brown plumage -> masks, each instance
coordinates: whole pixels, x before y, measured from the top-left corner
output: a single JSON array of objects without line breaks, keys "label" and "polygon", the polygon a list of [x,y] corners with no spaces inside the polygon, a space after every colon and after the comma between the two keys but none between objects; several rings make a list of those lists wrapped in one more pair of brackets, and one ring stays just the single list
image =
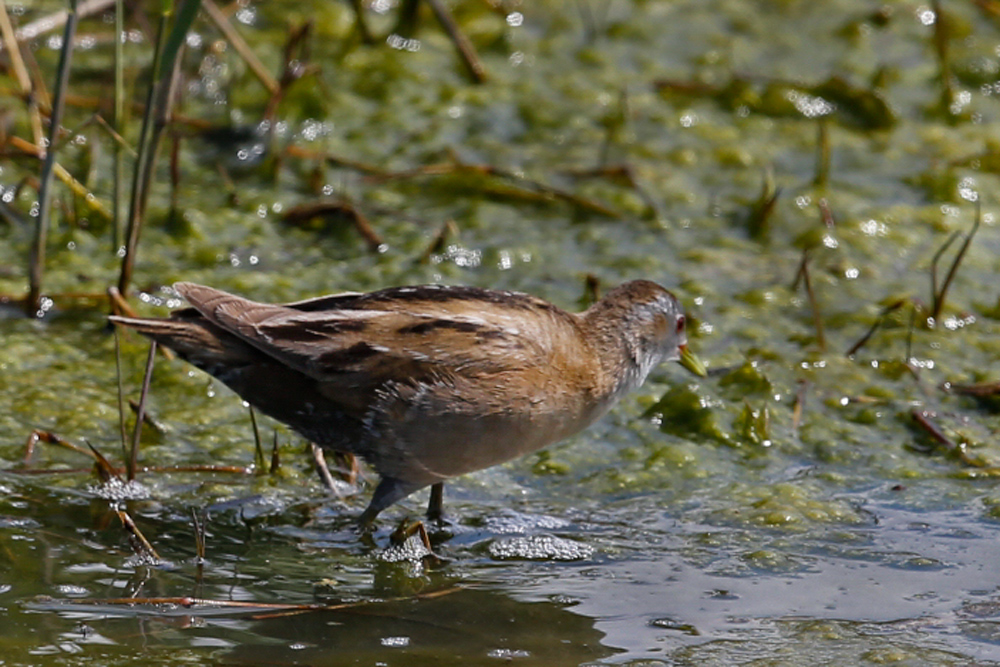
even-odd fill
[{"label": "brown plumage", "polygon": [[678,360],[686,342],[683,312],[673,295],[651,281],[633,281],[616,288],[585,312],[573,315],[543,300],[524,294],[465,287],[424,286],[391,288],[367,294],[347,293],[282,305],[263,304],[193,283],[177,283],[175,288],[193,307],[175,311],[166,319],[110,318],[176,351],[183,358],[222,381],[252,405],[325,448],[357,454],[372,464],[382,478],[360,521],[370,523],[380,511],[414,491],[464,473],[495,465],[572,435],[598,419],[619,397],[643,383],[649,371],[664,360]]}]

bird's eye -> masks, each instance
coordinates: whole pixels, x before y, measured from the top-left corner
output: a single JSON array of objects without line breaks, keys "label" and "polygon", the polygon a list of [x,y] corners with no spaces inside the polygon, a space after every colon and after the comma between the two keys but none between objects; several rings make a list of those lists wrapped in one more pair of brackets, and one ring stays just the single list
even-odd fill
[{"label": "bird's eye", "polygon": [[685,315],[678,315],[676,322],[676,333],[678,334],[682,333],[685,327]]}]

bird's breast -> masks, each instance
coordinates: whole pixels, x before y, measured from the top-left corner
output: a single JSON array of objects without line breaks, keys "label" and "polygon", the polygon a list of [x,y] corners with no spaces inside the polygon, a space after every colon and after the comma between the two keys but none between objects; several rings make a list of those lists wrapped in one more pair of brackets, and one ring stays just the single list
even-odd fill
[{"label": "bird's breast", "polygon": [[534,451],[578,433],[606,412],[611,403],[607,398],[596,397],[589,386],[568,386],[563,382],[554,383],[543,377],[520,374],[513,377],[494,376],[488,381],[473,381],[467,378],[451,378],[448,382],[396,387],[370,412],[366,422],[371,426],[376,466],[382,475],[414,477],[417,470],[427,481],[435,481],[496,465]]}]

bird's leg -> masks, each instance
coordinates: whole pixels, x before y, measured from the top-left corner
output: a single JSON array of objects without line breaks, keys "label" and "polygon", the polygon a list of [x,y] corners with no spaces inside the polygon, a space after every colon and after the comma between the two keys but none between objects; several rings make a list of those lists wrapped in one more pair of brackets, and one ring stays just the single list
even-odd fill
[{"label": "bird's leg", "polygon": [[340,475],[342,480],[353,486],[357,484],[359,473],[359,466],[357,458],[354,454],[348,452],[334,451],[334,457],[336,464],[336,470]]},{"label": "bird's leg", "polygon": [[443,482],[439,482],[431,485],[429,500],[426,515],[429,521],[435,522],[439,524],[442,523],[444,517],[443,506]]},{"label": "bird's leg", "polygon": [[354,488],[345,493],[344,488],[339,488],[335,481],[327,462],[323,449],[310,441],[310,448],[316,468],[321,480],[330,492],[340,497],[356,492],[357,476],[358,471],[357,460],[353,454],[336,451],[332,452],[337,464],[334,469],[342,481]]},{"label": "bird's leg", "polygon": [[376,488],[371,501],[358,520],[359,528],[366,533],[380,512],[403,498],[420,489],[423,485],[408,483],[389,477],[383,477]]}]

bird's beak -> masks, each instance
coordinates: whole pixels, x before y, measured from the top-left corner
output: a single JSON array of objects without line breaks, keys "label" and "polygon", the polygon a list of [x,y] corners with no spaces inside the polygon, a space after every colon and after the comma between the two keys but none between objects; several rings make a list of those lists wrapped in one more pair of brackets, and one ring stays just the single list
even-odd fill
[{"label": "bird's beak", "polygon": [[684,344],[679,346],[680,355],[679,362],[685,369],[700,377],[707,377],[707,371],[701,360]]}]

